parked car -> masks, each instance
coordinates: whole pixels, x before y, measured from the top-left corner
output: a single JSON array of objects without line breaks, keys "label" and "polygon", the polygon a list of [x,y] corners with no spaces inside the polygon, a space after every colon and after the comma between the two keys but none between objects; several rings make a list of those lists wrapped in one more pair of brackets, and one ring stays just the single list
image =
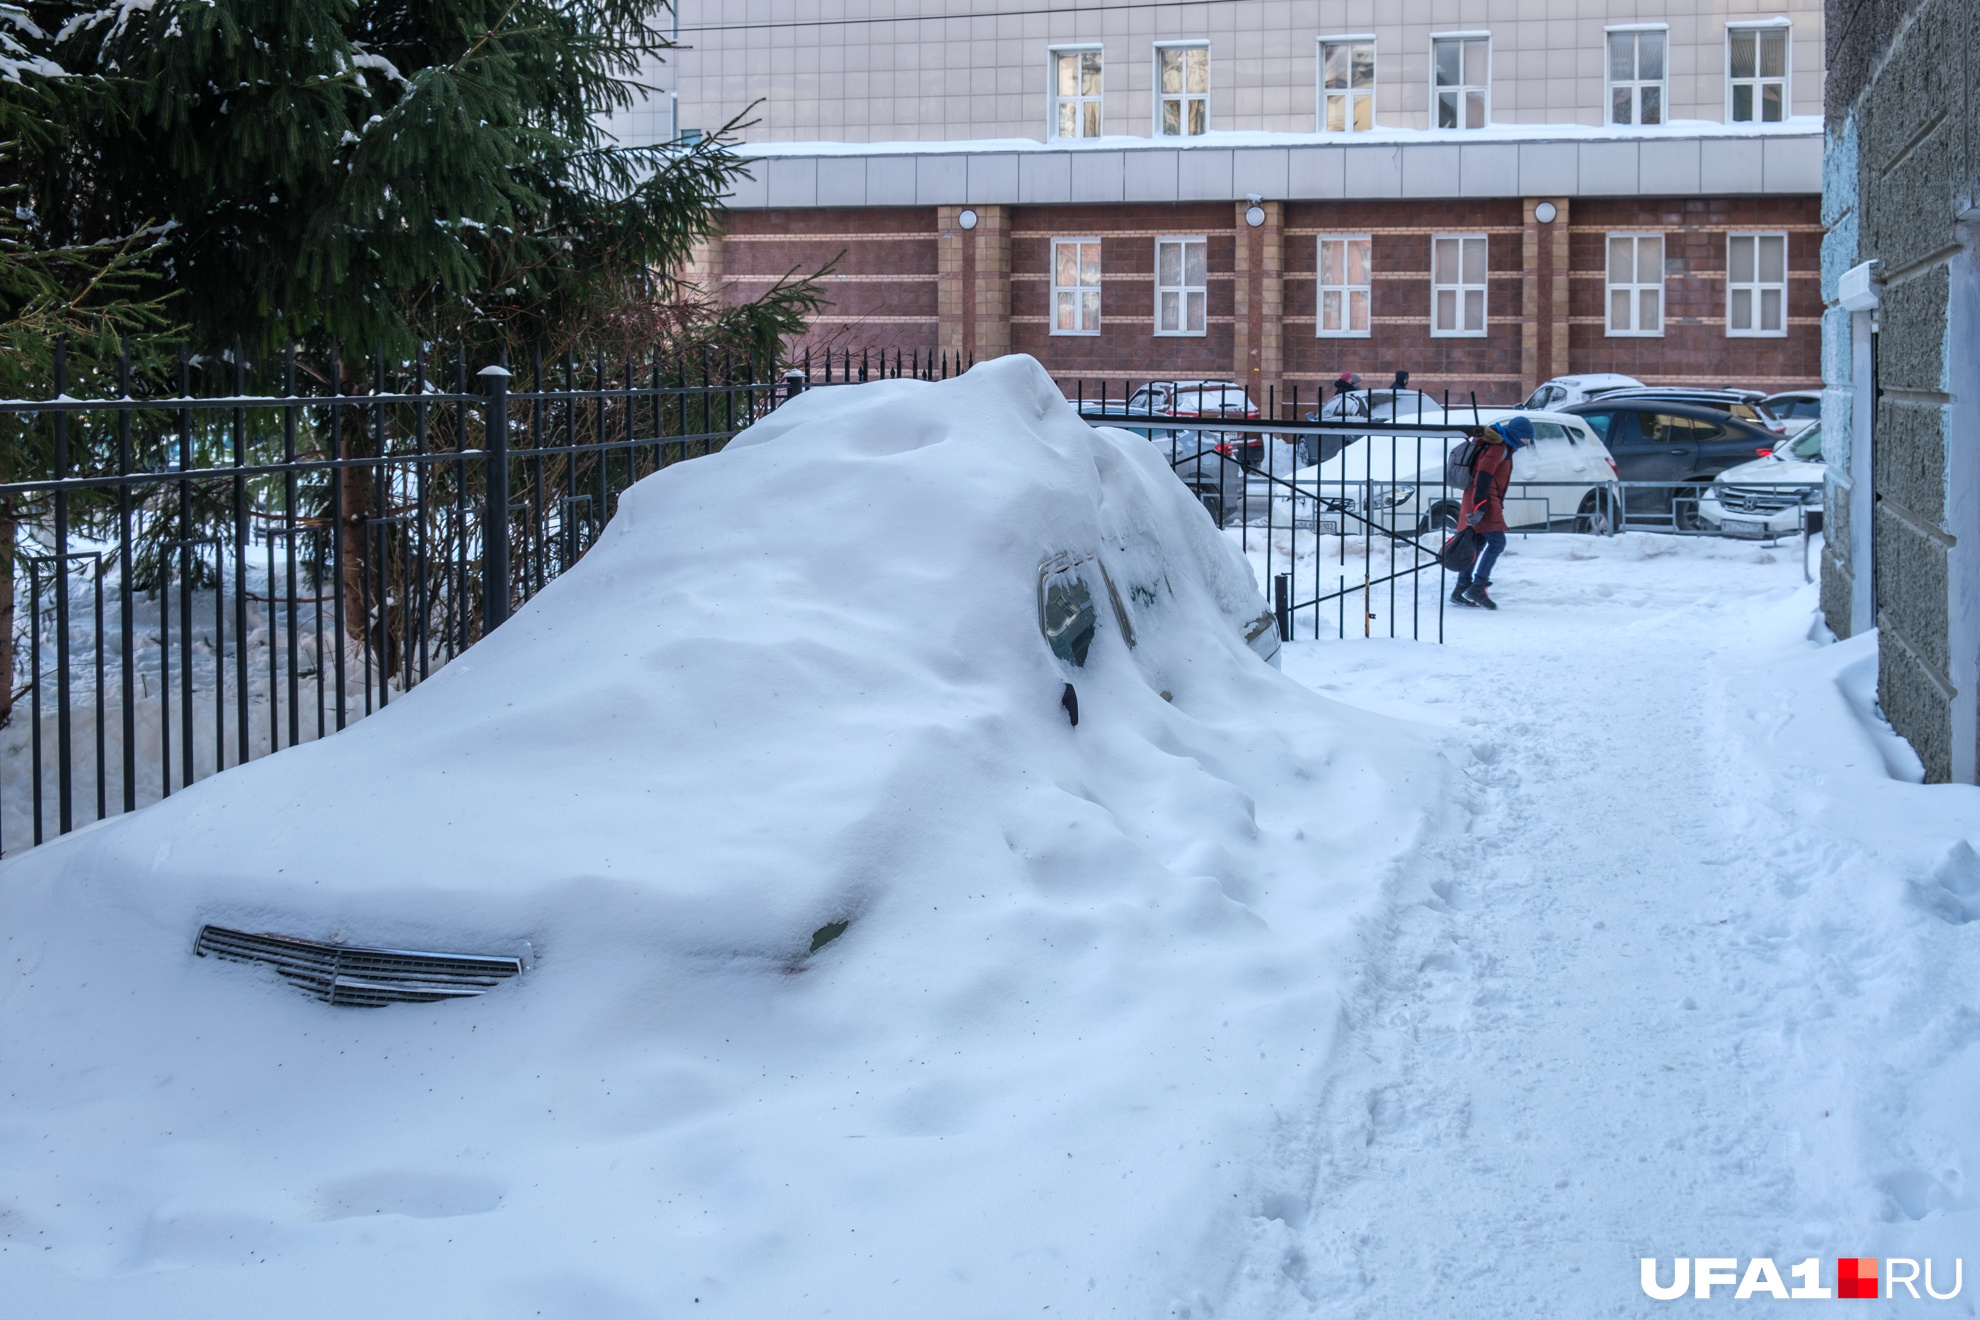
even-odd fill
[{"label": "parked car", "polygon": [[1177,475],[1204,504],[1220,528],[1236,521],[1243,515],[1248,467],[1238,449],[1244,438],[1233,433],[1216,433],[1185,430],[1172,433],[1156,432],[1151,439],[1170,462]]},{"label": "parked car", "polygon": [[1356,390],[1338,394],[1305,418],[1308,422],[1354,420],[1389,421],[1397,418],[1412,419],[1421,413],[1441,411],[1441,401],[1420,390],[1405,388]]},{"label": "parked car", "polygon": [[1587,401],[1617,389],[1642,387],[1642,382],[1629,376],[1613,373],[1594,373],[1556,377],[1540,385],[1522,405],[1523,409],[1534,410],[1556,409]]},{"label": "parked car", "polygon": [[[1462,494],[1445,485],[1445,457],[1459,437],[1392,437],[1373,435],[1351,439],[1341,452],[1321,464],[1295,472],[1293,480],[1299,493],[1287,510],[1288,496],[1280,494],[1281,517],[1324,534],[1358,534],[1371,522],[1378,528],[1408,536],[1456,527]],[[1516,452],[1504,513],[1509,527],[1539,528],[1571,525],[1577,530],[1604,533],[1616,528],[1616,512],[1606,491],[1616,476],[1616,465],[1597,433],[1583,419],[1565,414],[1503,409],[1479,409],[1478,420],[1489,424],[1523,412],[1534,425],[1535,442]],[[1468,408],[1445,415],[1439,410],[1424,414],[1424,423],[1471,424],[1473,412]]]},{"label": "parked car", "polygon": [[1785,433],[1785,425],[1765,408],[1763,395],[1757,391],[1646,386],[1609,392],[1602,396],[1603,402],[1611,403],[1628,400],[1653,400],[1705,405],[1767,429],[1778,436]]},{"label": "parked car", "polygon": [[[1193,421],[1219,417],[1255,420],[1261,415],[1257,406],[1239,385],[1226,380],[1180,380],[1148,383],[1123,402],[1107,402],[1086,407],[1088,412],[1123,417],[1125,428],[1150,439],[1165,439],[1172,433],[1166,429],[1132,425],[1135,417],[1163,417]],[[1264,458],[1264,436],[1230,431],[1220,435],[1218,442],[1232,447],[1225,452],[1235,453],[1247,466],[1257,466]]]},{"label": "parked car", "polygon": [[1761,406],[1771,415],[1785,425],[1787,436],[1794,436],[1811,426],[1819,424],[1822,414],[1822,393],[1816,390],[1794,390],[1769,396],[1761,401]]},{"label": "parked car", "polygon": [[1699,517],[1704,524],[1731,538],[1768,539],[1797,534],[1802,530],[1805,510],[1821,507],[1825,470],[1819,421],[1768,455],[1723,471],[1700,498]]},{"label": "parked car", "polygon": [[1668,515],[1678,529],[1700,529],[1698,502],[1713,478],[1730,468],[1770,454],[1781,439],[1774,432],[1709,404],[1607,396],[1599,400],[1565,410],[1585,421],[1603,439],[1624,483],[1651,483],[1625,490],[1627,511],[1638,517]]},{"label": "parked car", "polygon": [[[1443,416],[1441,401],[1419,390],[1405,389],[1356,390],[1339,393],[1317,410],[1303,415],[1308,423],[1367,421],[1381,423],[1418,420]],[[1344,433],[1296,436],[1299,467],[1323,463],[1335,456],[1352,437]],[[1471,415],[1467,406],[1465,416]]]},{"label": "parked car", "polygon": [[[1110,573],[1104,551],[1091,551],[1081,554],[1059,552],[1042,561],[1037,574],[1038,629],[1054,654],[1072,668],[1084,668],[1101,614],[1097,601],[1104,598],[1123,642],[1131,650],[1138,644],[1133,615],[1135,602],[1154,603],[1160,593],[1174,594],[1159,566],[1153,579],[1139,583],[1126,573],[1131,565],[1116,560],[1116,570]],[[1240,632],[1248,649],[1272,667],[1281,668],[1281,641],[1276,613],[1267,607],[1244,624]],[[1076,695],[1068,684],[1063,704],[1074,726],[1078,723]]]}]

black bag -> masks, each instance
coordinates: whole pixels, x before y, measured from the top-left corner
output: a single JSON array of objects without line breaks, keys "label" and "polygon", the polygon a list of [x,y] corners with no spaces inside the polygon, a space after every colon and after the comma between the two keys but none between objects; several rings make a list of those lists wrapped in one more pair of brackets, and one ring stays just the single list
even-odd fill
[{"label": "black bag", "polygon": [[1482,538],[1474,529],[1467,527],[1460,530],[1446,542],[1437,555],[1439,562],[1449,571],[1461,573],[1469,570],[1479,551]]}]

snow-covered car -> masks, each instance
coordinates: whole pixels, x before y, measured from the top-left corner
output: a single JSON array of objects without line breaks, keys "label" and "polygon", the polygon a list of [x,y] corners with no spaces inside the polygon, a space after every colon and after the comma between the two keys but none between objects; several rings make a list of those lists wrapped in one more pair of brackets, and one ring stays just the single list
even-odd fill
[{"label": "snow-covered car", "polygon": [[1244,441],[1263,438],[1243,436],[1237,433],[1187,430],[1175,432],[1154,431],[1150,438],[1178,476],[1207,508],[1220,527],[1241,516],[1248,468],[1258,464],[1246,460]]},{"label": "snow-covered car", "polygon": [[1820,422],[1822,414],[1822,395],[1820,390],[1794,390],[1771,395],[1761,401],[1761,406],[1784,425],[1786,435],[1795,436],[1808,427]]},{"label": "snow-covered car", "polygon": [[[1354,438],[1335,456],[1293,474],[1296,496],[1278,495],[1282,508],[1290,499],[1292,524],[1326,534],[1354,534],[1374,527],[1407,536],[1456,526],[1462,495],[1445,484],[1446,453],[1461,442],[1460,437],[1372,435]],[[1504,507],[1509,527],[1539,528],[1572,524],[1575,530],[1606,533],[1615,529],[1614,510],[1606,489],[1616,478],[1615,462],[1600,437],[1580,418],[1564,414],[1504,409],[1479,409],[1477,419],[1485,424],[1523,414],[1533,423],[1535,441],[1517,452]],[[1474,412],[1469,407],[1446,414],[1437,409],[1423,415],[1424,424],[1471,425]]]},{"label": "snow-covered car", "polygon": [[1340,393],[1305,418],[1308,422],[1354,420],[1388,421],[1399,417],[1414,419],[1419,413],[1441,411],[1441,401],[1420,390],[1405,388],[1353,390]]},{"label": "snow-covered car", "polygon": [[1551,378],[1539,386],[1522,405],[1523,409],[1538,410],[1560,408],[1587,401],[1618,389],[1642,387],[1643,383],[1635,378],[1615,373],[1592,373]]},{"label": "snow-covered car", "polygon": [[[1303,420],[1307,423],[1369,421],[1376,422],[1413,421],[1442,417],[1442,401],[1420,390],[1391,388],[1342,391],[1315,411],[1304,414]],[[1353,437],[1337,433],[1295,436],[1299,466],[1311,466],[1328,461]]]},{"label": "snow-covered car", "polygon": [[[1104,401],[1086,406],[1086,413],[1122,417],[1124,428],[1151,439],[1166,440],[1173,433],[1168,430],[1134,424],[1134,418],[1169,418],[1199,421],[1205,418],[1258,419],[1261,411],[1240,386],[1227,380],[1204,379],[1151,382],[1121,402]],[[1217,435],[1217,442],[1247,465],[1255,466],[1264,459],[1262,435],[1228,431]]]},{"label": "snow-covered car", "polygon": [[[1012,1256],[1138,1263],[1148,1241],[1200,1233],[1190,1196],[1230,1181],[1236,1138],[1176,1150],[1179,1130],[1237,1130],[1228,1097],[1296,1095],[1300,1004],[1350,988],[1357,924],[1376,910],[1459,778],[1433,733],[1325,698],[1271,668],[1272,617],[1239,543],[1213,529],[1146,440],[1082,421],[1037,361],[1012,353],[940,382],[894,379],[800,393],[711,454],[664,467],[625,491],[588,553],[437,675],[341,732],[260,757],[0,863],[0,1047],[9,1095],[0,1134],[0,1286],[5,1316],[483,1314],[815,1313],[821,1277],[851,1296],[882,1294],[906,1262],[935,1261],[896,1313],[1040,1313],[1031,1284],[981,1288]],[[1039,574],[1060,551],[1088,591],[1093,633],[1077,666],[1040,634]],[[848,1276],[846,1245],[816,1230],[820,1206],[847,1207],[876,1253]],[[1219,1059],[1234,1029],[1285,1020],[1271,1046]],[[1163,1172],[1165,1182],[1067,1175],[1089,1158]],[[381,960],[409,999],[373,1011]],[[1142,1287],[1086,1309],[1152,1310]]]},{"label": "snow-covered car", "polygon": [[1825,470],[1822,452],[1822,429],[1818,421],[1767,456],[1724,471],[1706,490],[1699,501],[1699,520],[1724,536],[1751,539],[1772,539],[1801,533],[1807,511],[1821,508]]}]

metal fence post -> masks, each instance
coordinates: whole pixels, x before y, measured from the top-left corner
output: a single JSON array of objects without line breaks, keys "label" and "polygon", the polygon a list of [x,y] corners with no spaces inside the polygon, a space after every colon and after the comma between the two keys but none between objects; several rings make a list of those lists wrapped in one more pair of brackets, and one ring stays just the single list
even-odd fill
[{"label": "metal fence post", "polygon": [[1289,603],[1290,582],[1288,574],[1278,574],[1273,579],[1274,600],[1273,602],[1280,641],[1285,642],[1292,640],[1291,614]]},{"label": "metal fence post", "polygon": [[498,365],[489,365],[478,373],[486,392],[484,462],[486,486],[483,531],[484,604],[482,630],[484,638],[509,616],[509,497],[507,427],[508,392],[512,373]]}]

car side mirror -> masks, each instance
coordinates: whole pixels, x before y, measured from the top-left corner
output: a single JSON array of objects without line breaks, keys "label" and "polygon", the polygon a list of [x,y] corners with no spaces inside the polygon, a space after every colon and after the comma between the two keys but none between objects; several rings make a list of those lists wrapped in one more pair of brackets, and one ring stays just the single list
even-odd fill
[{"label": "car side mirror", "polygon": [[1038,611],[1040,631],[1056,656],[1075,667],[1083,667],[1094,635],[1096,616],[1090,592],[1078,574],[1078,563],[1062,552],[1040,565],[1038,580]]}]

